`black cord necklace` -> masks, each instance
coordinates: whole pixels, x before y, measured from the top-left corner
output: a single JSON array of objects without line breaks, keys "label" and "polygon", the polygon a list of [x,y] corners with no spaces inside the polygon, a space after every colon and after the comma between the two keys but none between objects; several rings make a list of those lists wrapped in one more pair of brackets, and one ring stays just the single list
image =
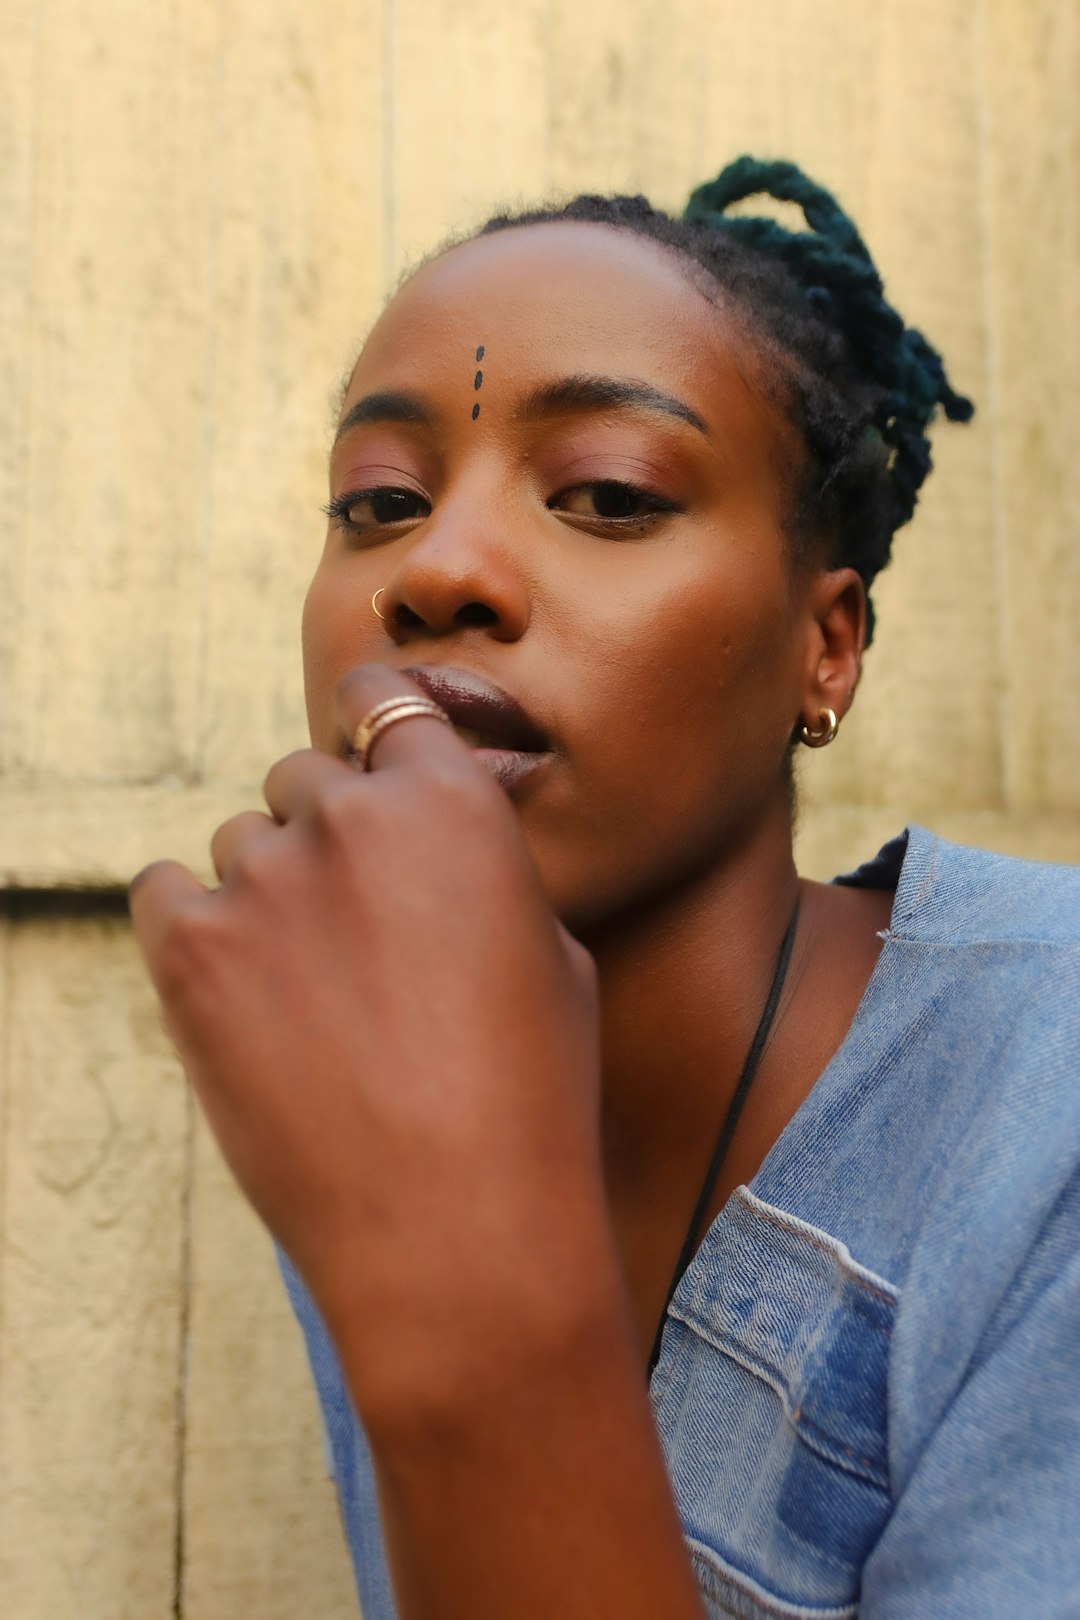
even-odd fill
[{"label": "black cord necklace", "polygon": [[763,1011],[737,1083],[724,1117],[716,1147],[699,1194],[665,1299],[648,1364],[647,1382],[651,1377],[659,1358],[662,1335],[670,1302],[694,1252],[699,1227],[756,1072],[775,1017],[791,957],[799,915],[799,902],[797,899],[781,947]]}]

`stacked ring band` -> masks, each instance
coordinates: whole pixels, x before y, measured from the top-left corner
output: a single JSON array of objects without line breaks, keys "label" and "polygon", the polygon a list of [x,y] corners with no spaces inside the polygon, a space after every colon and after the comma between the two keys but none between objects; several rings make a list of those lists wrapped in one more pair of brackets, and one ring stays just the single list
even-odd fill
[{"label": "stacked ring band", "polygon": [[363,770],[368,770],[373,745],[379,736],[392,725],[409,718],[420,717],[436,719],[447,725],[452,725],[452,721],[443,709],[431,699],[423,696],[403,694],[380,702],[367,713],[358,725],[353,738],[353,749]]}]

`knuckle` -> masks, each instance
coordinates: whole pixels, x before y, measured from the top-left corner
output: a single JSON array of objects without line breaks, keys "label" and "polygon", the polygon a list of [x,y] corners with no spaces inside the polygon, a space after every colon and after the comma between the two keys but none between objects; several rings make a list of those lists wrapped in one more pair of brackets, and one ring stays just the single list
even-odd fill
[{"label": "knuckle", "polygon": [[244,848],[236,856],[230,876],[235,885],[245,888],[259,890],[272,886],[274,870],[278,864],[275,850],[266,842],[261,841]]},{"label": "knuckle", "polygon": [[575,938],[563,925],[559,923],[558,932],[568,966],[572,981],[586,997],[592,999],[596,994],[598,987],[598,971],[595,959],[590,951]]},{"label": "knuckle", "polygon": [[220,930],[207,905],[188,905],[175,911],[164,927],[157,950],[156,974],[159,990],[164,999],[175,1002],[186,999],[194,986],[205,984],[214,972],[221,953]]},{"label": "knuckle", "polygon": [[441,760],[429,767],[424,774],[424,792],[438,800],[441,812],[461,815],[468,818],[490,817],[493,803],[497,803],[493,793],[494,784],[477,770],[463,768],[456,762]]},{"label": "knuckle", "polygon": [[[373,683],[383,687],[386,683],[386,666],[374,664],[362,664],[348,669],[337,681],[337,697],[340,702],[346,702],[352,697],[358,702],[365,701],[372,702],[377,701],[372,695]],[[377,670],[379,675],[372,675]]]},{"label": "knuckle", "polygon": [[354,690],[357,682],[358,672],[357,667],[352,667],[344,672],[338,679],[336,687],[336,694],[339,699],[343,699]]},{"label": "knuckle", "polygon": [[585,958],[576,966],[575,973],[576,982],[589,1008],[595,1008],[599,994],[599,979],[597,967],[593,958],[586,953]]},{"label": "knuckle", "polygon": [[313,800],[309,812],[311,826],[318,839],[334,848],[351,846],[356,836],[362,796],[353,781],[323,786]]},{"label": "knuckle", "polygon": [[574,939],[571,954],[572,968],[580,983],[588,990],[592,991],[598,986],[598,972],[595,960],[591,953]]},{"label": "knuckle", "polygon": [[210,852],[212,860],[217,864],[220,856],[227,850],[233,830],[240,818],[236,817],[219,825],[214,832],[210,840]]},{"label": "knuckle", "polygon": [[170,862],[160,860],[149,864],[137,872],[130,881],[128,888],[129,900],[134,899],[136,895],[152,889],[170,868]]},{"label": "knuckle", "polygon": [[313,749],[295,749],[275,762],[266,773],[263,782],[263,792],[265,797],[272,793],[274,784],[281,779],[282,775],[294,770],[299,762],[312,756]]}]

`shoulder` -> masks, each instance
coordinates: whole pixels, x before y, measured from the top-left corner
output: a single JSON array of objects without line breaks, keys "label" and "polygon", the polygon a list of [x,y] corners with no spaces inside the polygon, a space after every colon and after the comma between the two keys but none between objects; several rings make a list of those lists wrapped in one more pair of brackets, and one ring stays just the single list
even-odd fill
[{"label": "shoulder", "polygon": [[949,1054],[959,1086],[966,1078],[980,1102],[994,1080],[1005,1095],[1039,1076],[1045,1106],[1054,1090],[1064,1111],[1080,1119],[1080,1090],[1075,1083],[1074,1045],[1080,1037],[1080,868],[1025,860],[952,844],[919,828],[911,828],[887,939],[908,966],[914,1002],[924,1001],[928,1044]]},{"label": "shoulder", "polygon": [[917,826],[908,829],[892,927],[897,935],[945,944],[1002,944],[1080,947],[1080,867],[1036,862],[952,844]]},{"label": "shoulder", "polygon": [[[897,888],[893,913],[878,963],[848,1036],[766,1164],[758,1191],[843,1239],[862,1263],[903,1285],[919,1244],[926,1240],[929,1267],[953,1289],[959,1285],[951,1265],[966,1267],[971,1301],[985,1260],[989,1279],[983,1303],[998,1296],[1080,1168],[1080,1101],[1076,1057],[1080,1044],[1080,873],[1072,869],[1013,859],[951,845],[921,828],[911,828],[864,871],[845,881]],[[987,1237],[976,1256],[969,1241],[973,1233]]]},{"label": "shoulder", "polygon": [[988,1151],[1004,1151],[1018,1173],[1025,1156],[1020,1137],[1047,1172],[1047,1157],[1056,1163],[1055,1181],[1080,1152],[1080,1088],[1076,1083],[1075,1051],[1080,1037],[1080,868],[1024,860],[952,844],[920,828],[909,828],[885,950],[892,963],[891,997],[881,1011],[892,1024],[905,1084],[917,1093],[923,1080],[927,1116],[970,1130]]},{"label": "shoulder", "polygon": [[953,844],[918,826],[911,826],[861,869],[836,881],[866,887],[896,887],[889,928],[884,932],[887,993],[866,998],[878,1028],[884,1021],[902,1042],[912,1039],[925,1062],[945,1060],[948,1088],[954,1096],[967,1089],[979,1103],[988,1095],[992,1075],[1004,1080],[1002,1065],[1017,1078],[1039,1071],[1046,1085],[1053,1074],[1062,1088],[1062,1104],[1080,1111],[1080,1088],[1075,1085],[1070,1036],[1080,1039],[1080,867],[1035,862]]}]

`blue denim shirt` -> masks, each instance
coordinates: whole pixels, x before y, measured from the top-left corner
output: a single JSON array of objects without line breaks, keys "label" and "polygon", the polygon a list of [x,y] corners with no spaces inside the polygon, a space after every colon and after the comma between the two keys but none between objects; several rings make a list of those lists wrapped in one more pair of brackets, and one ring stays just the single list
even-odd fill
[{"label": "blue denim shirt", "polygon": [[[1060,1620],[1080,1613],[1080,872],[953,847],[914,827],[844,882],[897,890],[882,952],[846,1039],[747,1187],[738,1188],[709,1230],[673,1297],[649,1396],[706,1614],[750,1620]],[[365,1620],[395,1617],[367,1444],[350,1406],[332,1347],[302,1284],[285,1261],[286,1282],[303,1328],[321,1402]]]}]

